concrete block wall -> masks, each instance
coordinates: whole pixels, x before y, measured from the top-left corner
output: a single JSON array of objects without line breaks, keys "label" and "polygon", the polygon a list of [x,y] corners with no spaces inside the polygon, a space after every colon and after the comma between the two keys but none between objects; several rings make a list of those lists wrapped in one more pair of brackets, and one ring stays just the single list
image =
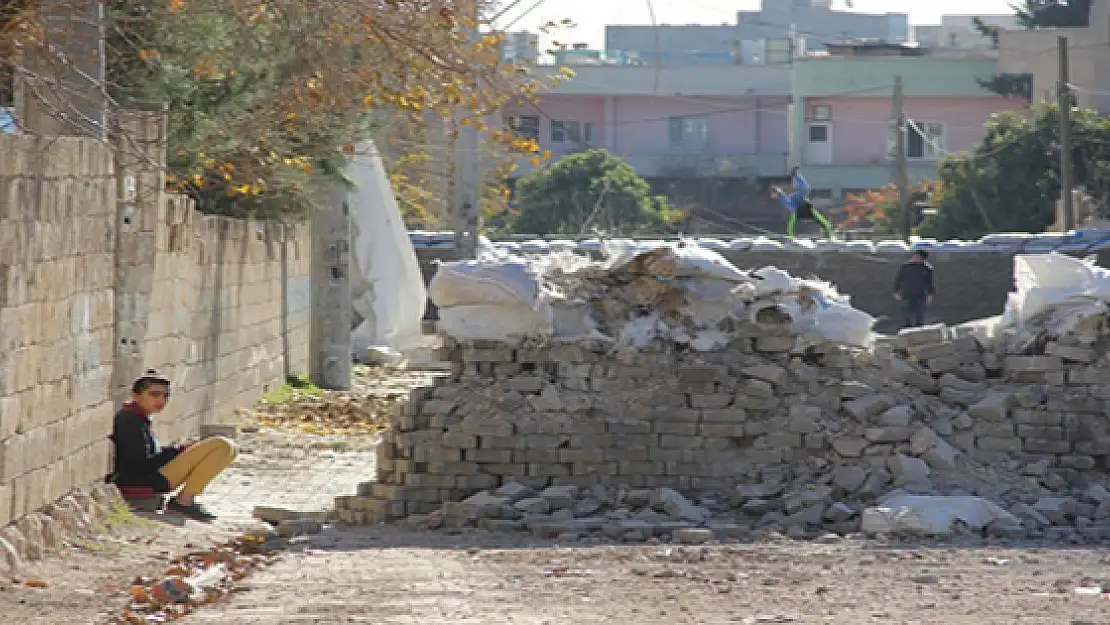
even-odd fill
[{"label": "concrete block wall", "polygon": [[[125,158],[100,142],[77,138],[45,138],[0,135],[0,527],[58,499],[70,490],[103,479],[109,468],[111,419],[136,372],[153,366],[169,373],[177,385],[169,409],[155,424],[160,438],[168,442],[196,433],[200,424],[219,421],[281,383],[286,374],[306,371],[308,358],[308,267],[311,242],[306,228],[203,216],[187,198],[165,195],[162,169],[142,158]],[[135,123],[139,138],[150,135],[153,154],[164,125],[150,116]]]},{"label": "concrete block wall", "polygon": [[[828,345],[798,349],[794,336],[741,332],[725,351],[693,353],[662,343],[641,350],[612,353],[600,344],[561,344],[538,348],[481,341],[449,348],[455,373],[416,391],[396,416],[379,449],[377,481],[360,484],[358,494],[337,498],[336,515],[347,523],[371,523],[433,513],[477,494],[514,483],[538,490],[551,486],[657,488],[733,497],[742,487],[792,476],[802,485],[826,484],[824,498],[841,489],[840,498],[867,501],[900,484],[931,490],[949,485],[989,491],[998,472],[1042,476],[1055,488],[1083,485],[1091,473],[1110,469],[1110,431],[1106,424],[1108,370],[1098,349],[1051,342],[1048,356],[1002,356],[967,337],[957,338],[942,327],[936,325],[897,337],[890,356]],[[762,497],[784,492],[782,485]]]},{"label": "concrete block wall", "polygon": [[283,310],[283,287],[294,292],[306,282],[309,268],[307,228],[287,227],[286,268],[283,276],[281,251],[283,231],[281,225],[202,215],[184,196],[168,196],[158,223],[149,323],[142,347],[144,364],[160,369],[175,381],[175,394],[165,414],[159,418],[159,435],[171,441],[196,433],[201,424],[225,421],[233,408],[249,406],[264,393],[281,385],[286,377],[285,348],[290,350],[289,373],[305,372],[308,358],[308,303],[303,297]]},{"label": "concrete block wall", "polygon": [[0,525],[50,503],[75,487],[103,477],[107,467],[108,441],[106,437],[113,413],[109,390],[113,353],[113,268],[115,261],[114,222],[116,182],[110,149],[98,142],[67,138],[31,138],[0,135]]}]

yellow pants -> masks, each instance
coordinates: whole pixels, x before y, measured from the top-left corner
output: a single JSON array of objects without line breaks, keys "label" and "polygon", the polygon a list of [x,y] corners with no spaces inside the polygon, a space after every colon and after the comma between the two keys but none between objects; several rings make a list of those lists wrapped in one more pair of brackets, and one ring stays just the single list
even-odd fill
[{"label": "yellow pants", "polygon": [[193,445],[162,467],[160,471],[173,489],[181,488],[181,495],[199,495],[208,484],[234,461],[237,455],[237,449],[233,442],[223,437],[211,437]]}]

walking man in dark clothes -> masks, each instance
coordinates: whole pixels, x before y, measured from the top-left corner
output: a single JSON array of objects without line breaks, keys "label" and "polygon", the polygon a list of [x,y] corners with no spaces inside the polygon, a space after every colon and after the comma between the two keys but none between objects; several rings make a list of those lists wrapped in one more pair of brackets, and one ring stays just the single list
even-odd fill
[{"label": "walking man in dark clothes", "polygon": [[935,293],[933,268],[927,261],[927,252],[923,250],[914,250],[910,260],[899,267],[894,292],[894,298],[902,302],[904,315],[904,328],[924,326],[927,307],[931,302]]}]

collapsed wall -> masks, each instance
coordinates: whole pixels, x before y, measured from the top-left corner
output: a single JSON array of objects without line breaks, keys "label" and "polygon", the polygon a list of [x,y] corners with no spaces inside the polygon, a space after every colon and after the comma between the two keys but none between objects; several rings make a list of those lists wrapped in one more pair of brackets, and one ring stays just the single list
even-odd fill
[{"label": "collapsed wall", "polygon": [[[797,537],[905,526],[907,515],[877,511],[916,505],[917,528],[946,534],[953,519],[1009,538],[1050,537],[1080,541],[1110,539],[1110,493],[1104,488],[1110,453],[1110,425],[1106,418],[1110,368],[1106,347],[1110,306],[1091,289],[1060,304],[1062,281],[1045,290],[1025,287],[1001,323],[957,327],[931,326],[862,342],[857,317],[836,300],[834,290],[771,271],[732,276],[724,307],[697,299],[722,291],[684,268],[695,262],[679,251],[656,250],[606,268],[591,267],[544,280],[558,298],[535,299],[585,313],[591,337],[559,338],[583,323],[562,324],[566,311],[552,315],[547,336],[449,339],[446,349],[454,370],[430,388],[419,389],[386,431],[378,454],[377,481],[361,485],[358,494],[337,500],[337,516],[350,524],[406,519],[431,527],[476,525],[556,536],[598,532],[635,541],[665,534],[686,542],[774,529]],[[1019,282],[1052,263],[1030,261]],[[724,276],[721,266],[701,267]]]},{"label": "collapsed wall", "polygon": [[1023,535],[1055,531],[1110,539],[1110,500],[1058,498],[1061,492],[1084,492],[1102,479],[1110,449],[1104,397],[1110,368],[1090,366],[1095,353],[1077,347],[1053,356],[994,356],[970,337],[954,338],[941,326],[902,334],[895,342],[907,358],[829,345],[795,350],[795,340],[781,333],[738,339],[725,350],[708,353],[684,352],[667,343],[620,353],[585,344],[532,347],[480,342],[451,346],[455,372],[432,388],[422,389],[395,419],[379,450],[378,480],[336,503],[343,522],[373,523],[432,513],[431,521],[526,529],[551,535],[590,530],[655,533],[702,526],[728,535],[771,526],[795,534],[858,531],[863,508],[896,488],[910,493],[973,494],[1005,505],[1019,521],[995,528]]}]

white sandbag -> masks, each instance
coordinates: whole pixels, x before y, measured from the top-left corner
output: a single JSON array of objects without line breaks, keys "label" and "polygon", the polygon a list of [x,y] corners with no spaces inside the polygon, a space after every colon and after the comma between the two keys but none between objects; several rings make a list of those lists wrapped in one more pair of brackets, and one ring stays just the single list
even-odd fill
[{"label": "white sandbag", "polygon": [[506,257],[502,260],[478,260],[440,263],[427,292],[438,308],[484,305],[521,306],[535,310],[540,298],[540,285],[534,264],[519,258]]},{"label": "white sandbag", "polygon": [[1021,324],[1072,298],[1081,297],[1105,300],[1110,300],[1110,272],[1086,261],[1058,254],[1015,255],[1014,261],[1015,291],[1008,296],[1003,316],[1003,323],[1010,326]]},{"label": "white sandbag", "polygon": [[530,337],[550,337],[553,331],[552,324],[547,311],[538,311],[519,304],[515,305],[477,305],[440,308],[438,327],[446,335],[459,340],[499,340],[520,339]]},{"label": "white sandbag", "polygon": [[859,347],[868,347],[872,344],[874,336],[872,330],[875,320],[872,316],[865,312],[841,303],[831,303],[826,307],[819,309],[814,316],[812,330],[824,337],[827,341]]},{"label": "white sandbag", "polygon": [[751,275],[757,279],[756,284],[756,295],[761,297],[779,293],[793,291],[797,286],[799,282],[787,272],[777,268],[768,266],[754,271]]},{"label": "white sandbag", "polygon": [[610,241],[604,249],[609,260],[608,265],[611,269],[625,266],[640,254],[665,247],[674,255],[678,266],[676,277],[685,278],[713,278],[738,282],[746,282],[751,279],[747,273],[737,268],[729,261],[716,251],[700,247],[696,241],[684,241],[676,243],[643,244],[634,242],[630,244],[622,241]]}]

